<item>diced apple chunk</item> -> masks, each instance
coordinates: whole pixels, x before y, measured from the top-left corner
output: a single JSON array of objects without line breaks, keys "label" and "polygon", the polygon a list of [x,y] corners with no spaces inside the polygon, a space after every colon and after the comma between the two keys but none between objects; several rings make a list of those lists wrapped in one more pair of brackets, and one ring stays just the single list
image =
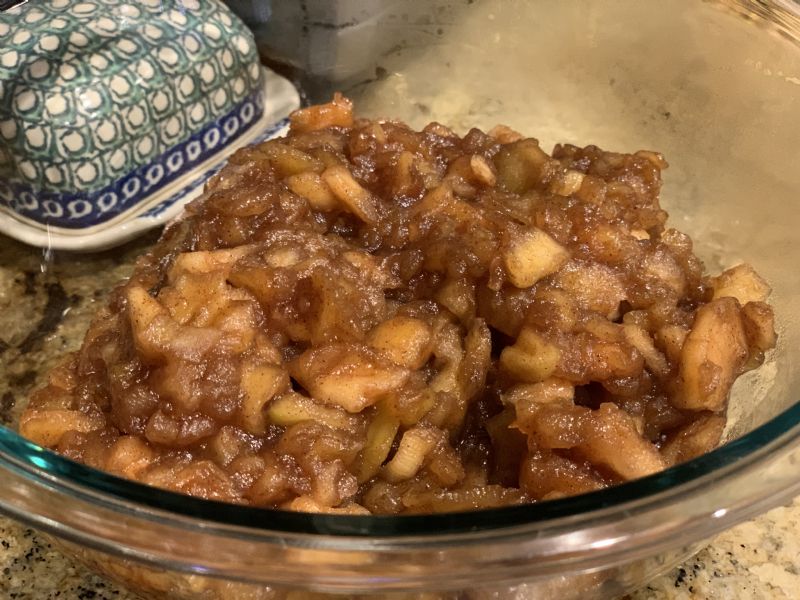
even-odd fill
[{"label": "diced apple chunk", "polygon": [[726,420],[723,416],[710,414],[700,417],[683,427],[676,433],[670,436],[661,449],[661,453],[668,465],[678,464],[694,458],[712,450],[719,442],[724,429]]},{"label": "diced apple chunk", "polygon": [[333,193],[327,185],[318,174],[311,172],[306,172],[293,175],[287,178],[285,181],[290,190],[297,195],[307,199],[309,203],[315,210],[324,211],[331,211],[341,206]]},{"label": "diced apple chunk", "polygon": [[51,448],[56,446],[64,434],[71,431],[85,433],[99,429],[104,426],[104,421],[101,417],[89,415],[76,410],[27,410],[20,419],[19,431],[21,435],[42,446]]},{"label": "diced apple chunk", "polygon": [[680,358],[680,384],[672,402],[677,408],[689,410],[703,410],[718,411],[723,409],[734,380],[740,373],[748,354],[747,340],[737,300],[731,297],[723,297],[701,307],[697,312],[694,324],[685,341]]},{"label": "diced apple chunk", "polygon": [[382,323],[370,332],[368,339],[370,345],[380,351],[396,364],[412,369],[417,369],[423,366],[430,356],[432,349],[432,330],[423,320],[402,316],[397,316]]},{"label": "diced apple chunk", "polygon": [[541,279],[558,271],[569,259],[569,252],[545,232],[533,227],[512,238],[503,252],[504,265],[510,281],[515,287],[526,288],[531,286]]},{"label": "diced apple chunk", "polygon": [[518,141],[524,138],[522,134],[514,130],[507,126],[498,124],[488,131],[488,135],[502,144],[510,144]]},{"label": "diced apple chunk", "polygon": [[326,406],[318,404],[314,400],[296,392],[288,392],[273,400],[268,405],[267,412],[270,422],[276,425],[287,427],[305,421],[311,420],[323,423],[328,426],[335,429],[348,429],[352,426],[351,419],[346,412],[336,407]]},{"label": "diced apple chunk", "polygon": [[612,403],[602,403],[598,410],[593,412],[591,421],[587,421],[584,427],[584,440],[579,446],[582,453],[589,457],[592,463],[605,466],[626,480],[641,477],[661,471],[665,468],[665,464],[655,447],[638,433],[634,420],[623,410]]},{"label": "diced apple chunk", "polygon": [[288,388],[289,384],[289,376],[282,367],[275,365],[261,365],[251,364],[243,366],[241,378],[241,387],[244,394],[241,411],[241,420],[245,430],[251,433],[262,433],[265,429],[265,421],[262,411],[265,405],[275,396]]},{"label": "diced apple chunk", "polygon": [[370,515],[369,510],[356,503],[350,503],[337,507],[332,507],[321,504],[309,496],[299,496],[290,502],[284,507],[288,510],[297,512],[310,513],[348,515]]},{"label": "diced apple chunk", "polygon": [[379,405],[377,414],[368,427],[365,446],[361,454],[361,459],[358,471],[358,482],[362,483],[374,477],[389,454],[400,425],[399,419],[389,410]]},{"label": "diced apple chunk", "polygon": [[378,220],[378,215],[376,203],[370,192],[361,186],[353,177],[349,170],[343,166],[333,166],[326,169],[322,174],[322,178],[342,205],[364,222],[374,225]]},{"label": "diced apple chunk", "polygon": [[562,179],[555,187],[554,192],[562,196],[570,196],[579,190],[585,177],[584,173],[570,169],[566,171]]},{"label": "diced apple chunk", "polygon": [[742,314],[745,331],[749,346],[757,352],[765,352],[775,347],[777,340],[777,336],[774,326],[774,314],[772,308],[764,302],[748,302],[742,309]]},{"label": "diced apple chunk", "polygon": [[384,395],[401,387],[407,380],[410,374],[408,370],[392,363],[369,348],[358,344],[332,344],[308,350],[290,364],[290,373],[315,399],[330,404],[340,406],[349,412],[356,413],[375,403]]},{"label": "diced apple chunk", "polygon": [[135,286],[129,289],[127,294],[128,308],[131,320],[131,324],[135,332],[147,328],[150,324],[157,316],[166,314],[166,309],[142,287]]},{"label": "diced apple chunk", "polygon": [[556,285],[563,290],[581,307],[602,314],[607,320],[614,321],[619,317],[619,307],[621,302],[626,299],[627,291],[623,281],[619,274],[612,268],[602,264],[586,264],[576,261],[568,265],[554,277]]},{"label": "diced apple chunk", "polygon": [[542,150],[537,140],[529,138],[519,140],[502,146],[493,159],[497,170],[497,178],[500,185],[510,192],[520,194],[548,180],[560,166],[560,165]]},{"label": "diced apple chunk", "polygon": [[171,337],[177,332],[177,324],[170,318],[166,309],[142,287],[137,286],[128,289],[127,296],[128,313],[134,340],[137,348],[147,359],[158,359],[163,353],[163,345],[167,337]]},{"label": "diced apple chunk", "polygon": [[198,251],[181,253],[175,259],[169,273],[169,282],[175,282],[182,274],[202,274],[225,269],[230,267],[241,258],[245,256],[253,250],[253,246],[247,245],[235,248],[210,251]]},{"label": "diced apple chunk", "polygon": [[436,447],[441,439],[438,430],[420,425],[405,432],[402,437],[396,453],[383,469],[383,476],[387,481],[396,482],[407,480],[415,476],[422,467],[426,458]]},{"label": "diced apple chunk", "polygon": [[438,289],[435,296],[436,301],[446,308],[464,322],[467,322],[475,316],[476,307],[475,290],[475,285],[467,279],[459,279],[451,278],[446,280]]},{"label": "diced apple chunk", "polygon": [[271,140],[255,147],[256,152],[267,157],[279,177],[286,177],[300,173],[311,172],[319,173],[323,170],[325,165],[322,161],[303,152],[289,145],[273,140]]},{"label": "diced apple chunk", "polygon": [[331,102],[325,104],[317,105],[294,111],[290,116],[290,125],[292,133],[300,133],[318,131],[330,127],[349,127],[353,126],[352,101],[337,92]]},{"label": "diced apple chunk", "polygon": [[648,332],[638,325],[626,324],[624,327],[624,335],[626,340],[643,356],[646,363],[651,372],[658,376],[664,376],[669,372],[670,368],[665,356],[656,348]]},{"label": "diced apple chunk", "polygon": [[133,436],[122,436],[114,443],[109,452],[104,468],[110,472],[130,478],[135,478],[155,460],[156,454],[143,439]]},{"label": "diced apple chunk", "polygon": [[487,160],[482,155],[474,155],[470,157],[470,167],[475,178],[488,187],[493,187],[496,183],[497,178],[492,168]]},{"label": "diced apple chunk", "polygon": [[674,364],[679,361],[681,352],[689,331],[679,325],[667,325],[659,329],[655,335],[655,340],[663,351],[670,362]]},{"label": "diced apple chunk", "polygon": [[524,408],[523,405],[530,405],[534,406],[553,403],[570,404],[574,397],[574,386],[565,380],[551,379],[536,383],[515,385],[502,395],[502,399],[505,404],[510,404],[515,407]]},{"label": "diced apple chunk", "polygon": [[736,298],[742,306],[750,302],[764,302],[771,292],[771,288],[762,277],[758,275],[749,264],[741,264],[728,269],[710,281],[714,290],[713,299],[728,297]]},{"label": "diced apple chunk", "polygon": [[551,376],[557,368],[561,356],[559,348],[548,341],[542,336],[530,328],[523,328],[515,344],[504,349],[500,356],[500,367],[508,373],[520,381],[532,383],[543,381]]}]

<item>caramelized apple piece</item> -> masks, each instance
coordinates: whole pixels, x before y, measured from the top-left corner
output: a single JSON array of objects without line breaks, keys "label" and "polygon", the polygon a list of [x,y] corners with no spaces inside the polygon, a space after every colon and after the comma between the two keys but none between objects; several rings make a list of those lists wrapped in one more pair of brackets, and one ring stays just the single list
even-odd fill
[{"label": "caramelized apple piece", "polygon": [[510,282],[518,288],[525,288],[531,286],[541,279],[558,271],[569,259],[569,253],[548,234],[538,229],[533,229],[520,232],[509,241],[503,255],[504,263]]},{"label": "caramelized apple piece", "polygon": [[307,389],[313,397],[323,402],[339,406],[352,413],[356,413],[373,404],[386,394],[402,386],[410,375],[408,370],[392,363],[368,347],[354,344],[334,344],[307,351],[289,365],[290,374]]},{"label": "caramelized apple piece", "polygon": [[730,296],[715,300],[699,309],[682,349],[679,368],[680,384],[672,402],[678,408],[697,411],[701,410],[720,411],[725,405],[732,385],[747,360],[748,345],[738,301]]}]

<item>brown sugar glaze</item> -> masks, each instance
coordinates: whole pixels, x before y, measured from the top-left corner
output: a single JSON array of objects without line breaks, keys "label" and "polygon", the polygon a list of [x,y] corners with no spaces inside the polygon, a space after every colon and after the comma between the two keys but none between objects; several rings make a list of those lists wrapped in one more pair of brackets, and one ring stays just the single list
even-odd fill
[{"label": "brown sugar glaze", "polygon": [[463,510],[540,500],[581,493],[647,475],[706,452],[720,442],[730,387],[739,374],[758,365],[776,342],[767,285],[747,264],[714,277],[706,276],[687,236],[668,227],[658,199],[665,160],[657,153],[616,154],[594,147],[556,146],[551,157],[536,142],[500,125],[488,133],[473,129],[462,138],[436,122],[417,133],[400,122],[353,119],[351,102],[337,95],[332,102],[293,113],[289,136],[238,151],[149,254],[141,258],[131,279],[117,287],[91,326],[80,350],[52,372],[48,386],[34,393],[20,423],[21,434],[68,457],[111,473],[187,494],[241,504],[306,511],[383,514]]}]

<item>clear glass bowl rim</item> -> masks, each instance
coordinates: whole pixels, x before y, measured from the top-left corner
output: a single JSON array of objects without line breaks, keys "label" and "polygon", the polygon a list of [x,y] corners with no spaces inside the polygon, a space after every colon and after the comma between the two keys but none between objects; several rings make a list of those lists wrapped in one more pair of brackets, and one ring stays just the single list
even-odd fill
[{"label": "clear glass bowl rim", "polygon": [[[161,518],[186,517],[211,525],[242,527],[253,533],[314,535],[351,538],[412,538],[478,533],[566,519],[594,522],[604,513],[617,513],[667,502],[672,493],[687,493],[712,477],[717,480],[736,476],[758,464],[765,467],[777,456],[788,452],[800,444],[800,400],[762,425],[706,454],[653,475],[591,493],[543,502],[494,509],[421,515],[373,516],[313,514],[229,504],[184,495],[126,480],[73,461],[32,443],[6,427],[0,427],[0,469],[13,469],[35,484],[47,486],[68,495],[85,493],[102,499],[111,506],[136,506],[156,511]],[[783,486],[787,489],[800,485],[800,471],[793,477],[787,477]],[[0,494],[0,510],[4,502]]]}]

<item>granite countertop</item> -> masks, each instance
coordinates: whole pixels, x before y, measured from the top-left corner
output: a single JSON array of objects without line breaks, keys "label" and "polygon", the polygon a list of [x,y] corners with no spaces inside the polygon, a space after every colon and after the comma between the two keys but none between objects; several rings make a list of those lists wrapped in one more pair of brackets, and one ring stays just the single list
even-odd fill
[{"label": "granite countertop", "polygon": [[[156,234],[150,234],[119,249],[90,255],[62,254],[55,255],[18,244],[0,236],[0,423],[14,427],[23,400],[32,389],[42,383],[47,372],[64,352],[77,348],[91,317],[102,303],[107,289],[130,272],[134,258],[154,241]],[[799,497],[792,505],[776,509],[720,535],[692,559],[630,596],[630,600],[697,599],[791,599],[800,597],[800,501]],[[0,517],[0,600],[93,599],[135,600],[135,595],[89,571],[62,554],[37,532]]]}]

